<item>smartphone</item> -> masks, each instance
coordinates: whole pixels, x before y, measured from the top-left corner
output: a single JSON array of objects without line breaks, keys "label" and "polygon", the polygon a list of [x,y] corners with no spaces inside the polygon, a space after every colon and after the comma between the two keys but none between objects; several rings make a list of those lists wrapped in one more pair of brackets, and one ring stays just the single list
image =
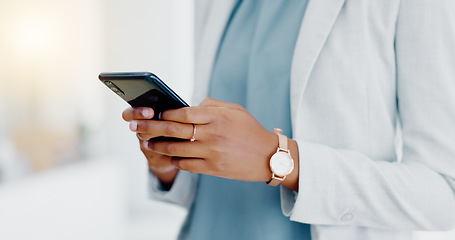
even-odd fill
[{"label": "smartphone", "polygon": [[183,107],[188,107],[190,106],[169,87],[154,74],[149,72],[110,72],[106,73],[101,73],[98,78],[110,89],[133,107],[149,107],[153,109],[155,113],[153,119],[158,120],[161,112],[168,109],[175,109]]}]

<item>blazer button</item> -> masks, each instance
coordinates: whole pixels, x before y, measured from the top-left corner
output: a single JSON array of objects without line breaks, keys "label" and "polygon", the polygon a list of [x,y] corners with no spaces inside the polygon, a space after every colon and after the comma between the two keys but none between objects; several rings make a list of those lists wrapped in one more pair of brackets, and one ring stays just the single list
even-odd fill
[{"label": "blazer button", "polygon": [[341,221],[347,222],[353,220],[354,216],[352,213],[347,213],[345,214],[341,217]]}]

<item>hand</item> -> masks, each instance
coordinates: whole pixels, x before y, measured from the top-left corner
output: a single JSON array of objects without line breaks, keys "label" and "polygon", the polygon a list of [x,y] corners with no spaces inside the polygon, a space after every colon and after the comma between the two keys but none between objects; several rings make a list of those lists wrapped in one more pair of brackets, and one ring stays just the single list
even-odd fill
[{"label": "hand", "polygon": [[[154,152],[148,149],[148,138],[142,138],[139,133],[137,136],[140,142],[140,148],[143,153],[147,159],[149,168],[160,180],[163,184],[164,188],[169,189],[173,182],[179,170],[171,163],[171,157]],[[123,112],[122,116],[124,120],[128,122],[135,121],[153,121],[149,120],[154,116],[154,110],[150,108],[128,108]]]},{"label": "hand", "polygon": [[165,121],[141,120],[135,120],[130,123],[131,129],[136,132],[140,138],[147,139],[162,136],[190,139],[193,134],[193,123],[196,127],[195,142],[186,141],[180,142],[149,140],[147,148],[157,154],[173,157],[172,162],[177,168],[195,173],[200,173],[227,178],[246,181],[258,181],[265,182],[271,180],[271,172],[268,165],[270,157],[275,153],[278,146],[278,137],[261,126],[254,117],[239,105],[207,98],[199,107],[191,107],[164,111],[161,117]]}]

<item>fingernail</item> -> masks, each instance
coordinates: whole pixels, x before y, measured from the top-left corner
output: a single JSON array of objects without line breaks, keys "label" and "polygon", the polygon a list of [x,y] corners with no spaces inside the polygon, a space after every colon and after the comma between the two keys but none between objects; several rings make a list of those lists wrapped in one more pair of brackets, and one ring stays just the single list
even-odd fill
[{"label": "fingernail", "polygon": [[151,150],[149,146],[149,142],[147,141],[143,141],[142,143],[144,148],[148,150]]},{"label": "fingernail", "polygon": [[149,109],[143,109],[141,113],[143,116],[143,117],[148,118],[152,118],[153,116],[153,112]]},{"label": "fingernail", "polygon": [[141,138],[141,135],[137,133],[138,134],[136,134],[138,139],[143,141],[146,140],[146,138],[145,140],[142,136]]},{"label": "fingernail", "polygon": [[137,121],[131,121],[129,126],[131,131],[136,131],[137,129],[137,125],[138,125]]}]

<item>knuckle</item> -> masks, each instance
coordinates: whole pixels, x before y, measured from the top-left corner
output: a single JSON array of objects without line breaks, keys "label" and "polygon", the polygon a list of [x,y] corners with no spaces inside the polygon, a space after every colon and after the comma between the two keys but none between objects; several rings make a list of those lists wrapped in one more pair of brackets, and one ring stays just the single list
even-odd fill
[{"label": "knuckle", "polygon": [[193,160],[179,160],[174,162],[173,161],[174,167],[175,165],[178,169],[186,171],[193,173],[200,173],[204,172],[200,165],[194,165],[192,161]]},{"label": "knuckle", "polygon": [[227,112],[225,108],[216,108],[215,110],[217,115],[218,115],[220,119],[230,119],[228,118],[232,115],[228,113],[230,112]]},{"label": "knuckle", "polygon": [[143,132],[147,131],[148,126],[147,126],[148,124],[142,121],[137,121],[136,132]]},{"label": "knuckle", "polygon": [[160,167],[163,166],[163,162],[165,161],[165,157],[162,155],[156,154],[152,154],[147,158],[149,167],[154,168]]},{"label": "knuckle", "polygon": [[[153,127],[152,122],[145,120],[141,120],[143,121],[137,121],[139,122],[138,125],[138,130],[139,128],[142,132],[147,133],[153,133],[154,128]],[[144,137],[146,134],[141,135]]]},{"label": "knuckle", "polygon": [[177,124],[170,123],[165,125],[164,132],[166,136],[175,136],[175,134],[179,132],[179,128]]},{"label": "knuckle", "polygon": [[173,164],[179,169],[191,172],[191,168],[190,170],[189,167],[187,163],[187,161],[183,161],[177,160],[178,161],[174,161]]},{"label": "knuckle", "polygon": [[150,166],[156,166],[158,162],[159,162],[157,158],[158,158],[158,155],[156,154],[147,154],[147,159],[149,167]]},{"label": "knuckle", "polygon": [[212,135],[213,136],[215,140],[221,140],[223,139],[223,135],[225,127],[226,121],[224,118],[221,117],[216,120],[218,121],[213,122],[210,124]]},{"label": "knuckle", "polygon": [[182,110],[182,118],[184,122],[189,122],[190,118],[190,108],[188,107],[180,109]]},{"label": "knuckle", "polygon": [[220,134],[217,135],[221,135],[225,133],[226,128],[232,124],[232,121],[231,116],[223,111],[218,110],[217,115],[218,116],[215,121],[211,122],[213,123],[212,126],[213,127],[215,132]]},{"label": "knuckle", "polygon": [[134,107],[133,112],[132,114],[134,119],[141,119],[141,115],[140,110],[139,108],[135,108]]},{"label": "knuckle", "polygon": [[207,97],[204,99],[203,100],[200,104],[200,106],[204,106],[208,105],[212,100],[213,102],[213,99],[209,97]]},{"label": "knuckle", "polygon": [[163,150],[162,148],[163,153],[170,154],[175,153],[177,148],[175,144],[168,142],[170,143],[165,143],[163,146]]},{"label": "knuckle", "polygon": [[140,146],[141,151],[144,152],[148,151],[150,150],[146,148],[145,145],[146,144],[148,143],[141,143]]},{"label": "knuckle", "polygon": [[218,162],[218,159],[221,159],[223,155],[223,152],[221,147],[218,146],[220,145],[216,143],[220,141],[214,140],[212,141],[214,146],[209,150],[209,156],[212,156],[214,160],[214,163]]},{"label": "knuckle", "polygon": [[217,173],[224,173],[226,169],[226,165],[225,162],[221,161],[216,161],[212,163],[212,170]]},{"label": "knuckle", "polygon": [[234,108],[236,109],[243,110],[241,111],[245,110],[246,112],[246,110],[242,105],[238,104],[233,104]]},{"label": "knuckle", "polygon": [[194,168],[191,167],[191,165],[190,161],[184,160],[182,158],[178,157],[172,157],[171,161],[173,166],[174,165],[177,168],[181,170],[184,170],[190,172],[194,172]]},{"label": "knuckle", "polygon": [[138,133],[137,136],[139,140],[143,141],[147,141],[154,137],[154,135],[143,133]]},{"label": "knuckle", "polygon": [[[136,135],[138,139],[144,141],[142,140],[147,140],[144,136],[143,134],[139,133],[136,134]],[[141,146],[142,148],[142,143]]]},{"label": "knuckle", "polygon": [[146,140],[140,140],[140,149],[144,152],[149,152],[151,151],[151,147],[152,143],[150,141]]},{"label": "knuckle", "polygon": [[144,147],[146,150],[151,151],[155,151],[156,147],[155,149],[155,142],[153,141],[148,141],[147,146],[149,148],[145,148],[145,145]]}]

